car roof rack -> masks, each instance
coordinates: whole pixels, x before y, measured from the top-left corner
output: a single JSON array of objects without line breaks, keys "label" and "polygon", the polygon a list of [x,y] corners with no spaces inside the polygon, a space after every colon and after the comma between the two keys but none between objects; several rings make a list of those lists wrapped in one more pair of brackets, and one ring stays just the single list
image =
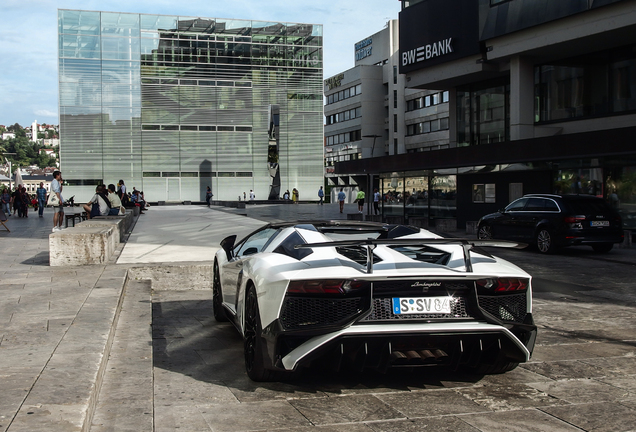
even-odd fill
[{"label": "car roof rack", "polygon": [[369,239],[363,240],[349,240],[317,243],[301,244],[295,246],[296,249],[301,249],[325,247],[360,246],[366,246],[367,255],[366,270],[367,274],[373,274],[373,251],[378,245],[387,246],[414,246],[440,244],[454,244],[461,245],[463,250],[465,267],[467,272],[473,271],[470,255],[470,251],[476,247],[490,247],[511,248],[520,249],[525,248],[527,244],[516,242],[501,240],[483,240],[452,238],[401,239]]}]

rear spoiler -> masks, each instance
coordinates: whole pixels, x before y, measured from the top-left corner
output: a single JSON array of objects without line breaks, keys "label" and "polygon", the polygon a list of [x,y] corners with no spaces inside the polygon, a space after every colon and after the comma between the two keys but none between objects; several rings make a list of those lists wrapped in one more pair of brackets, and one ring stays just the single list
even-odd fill
[{"label": "rear spoiler", "polygon": [[491,247],[521,249],[526,248],[528,244],[509,241],[499,240],[481,240],[454,238],[432,238],[428,239],[379,239],[351,240],[317,243],[296,245],[295,249],[307,249],[325,247],[366,246],[367,254],[367,259],[366,272],[370,275],[373,271],[373,251],[378,245],[389,246],[405,246],[438,245],[454,244],[461,245],[463,249],[465,266],[468,273],[473,271],[470,255],[471,248],[480,247]]}]

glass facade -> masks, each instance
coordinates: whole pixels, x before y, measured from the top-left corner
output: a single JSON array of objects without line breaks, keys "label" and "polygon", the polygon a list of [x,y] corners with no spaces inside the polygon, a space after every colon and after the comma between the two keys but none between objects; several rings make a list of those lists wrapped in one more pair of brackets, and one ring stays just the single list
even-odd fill
[{"label": "glass facade", "polygon": [[463,146],[480,145],[508,141],[510,137],[510,84],[506,81],[474,84],[468,87],[458,87],[457,92],[457,146]]},{"label": "glass facade", "polygon": [[636,55],[633,46],[587,55],[535,67],[535,121],[544,122],[606,116],[604,115],[631,112],[636,111]]},{"label": "glass facade", "polygon": [[216,200],[235,200],[246,191],[254,190],[258,200],[269,196],[268,147],[268,107],[273,104],[280,106],[280,137],[279,160],[282,189],[317,190],[323,183],[322,25],[316,25],[69,10],[58,10],[61,168],[77,199],[89,198],[97,182],[115,183],[122,178],[127,185],[143,189],[149,201],[203,201],[207,185],[212,187]]}]

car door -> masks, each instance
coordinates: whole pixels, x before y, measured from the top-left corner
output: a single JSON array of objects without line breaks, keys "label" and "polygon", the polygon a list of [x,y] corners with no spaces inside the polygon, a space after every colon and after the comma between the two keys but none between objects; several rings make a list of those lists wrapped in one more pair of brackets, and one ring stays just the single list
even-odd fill
[{"label": "car door", "polygon": [[523,209],[515,215],[515,223],[512,228],[513,230],[512,238],[516,240],[527,242],[532,242],[534,239],[536,228],[540,221],[544,220],[546,213],[546,199],[541,197],[530,197],[527,201]]},{"label": "car door", "polygon": [[518,225],[523,214],[523,210],[529,198],[520,198],[509,204],[497,219],[496,223],[493,227],[495,238],[513,240],[518,236]]},{"label": "car door", "polygon": [[250,234],[233,248],[232,258],[223,265],[223,279],[222,283],[223,289],[223,299],[226,304],[235,310],[243,275],[243,269],[246,261],[253,258],[264,249],[280,230],[276,228],[267,227]]}]

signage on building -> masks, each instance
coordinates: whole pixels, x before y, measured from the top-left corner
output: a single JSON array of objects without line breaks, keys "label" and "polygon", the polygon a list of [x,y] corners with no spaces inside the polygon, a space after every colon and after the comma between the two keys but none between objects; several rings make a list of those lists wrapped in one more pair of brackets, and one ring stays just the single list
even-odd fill
[{"label": "signage on building", "polygon": [[399,16],[400,62],[400,73],[405,74],[424,68],[442,64],[471,56],[479,55],[481,51],[479,40],[479,1],[473,0],[427,0],[415,4],[401,11]]},{"label": "signage on building", "polygon": [[452,38],[447,38],[447,39],[413,49],[402,53],[402,66],[405,66],[444,55],[453,53]]},{"label": "signage on building", "polygon": [[327,79],[324,82],[325,86],[328,87],[328,90],[332,90],[332,89],[340,86],[341,82],[344,78],[344,73],[341,73],[337,75]]},{"label": "signage on building", "polygon": [[355,60],[358,61],[363,59],[372,55],[372,37],[369,37],[355,44]]}]

